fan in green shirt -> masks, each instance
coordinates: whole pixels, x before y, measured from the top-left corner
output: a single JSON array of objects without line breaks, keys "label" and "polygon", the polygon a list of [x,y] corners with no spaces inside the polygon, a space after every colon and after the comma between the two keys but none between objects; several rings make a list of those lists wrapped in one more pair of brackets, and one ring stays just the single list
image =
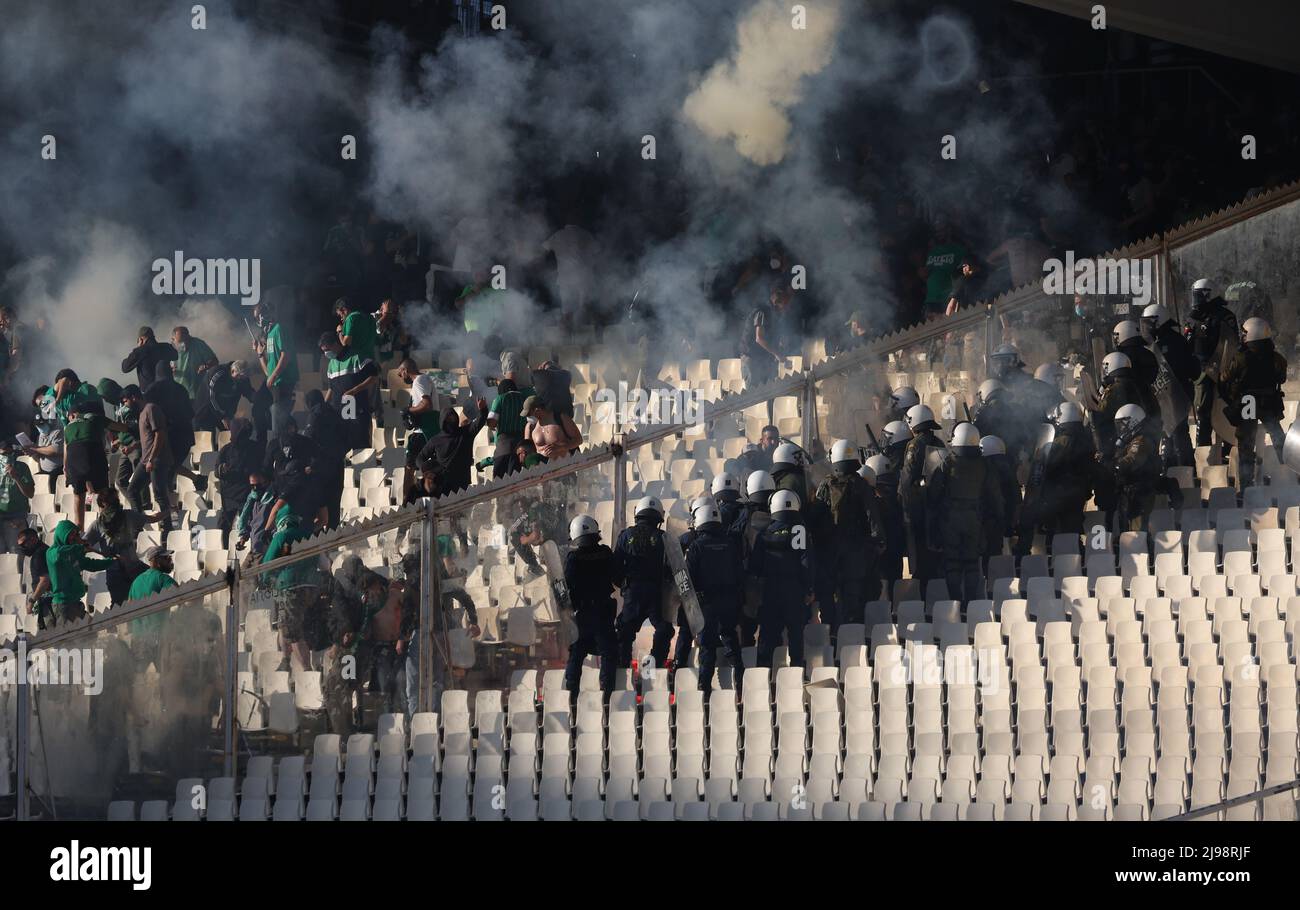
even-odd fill
[{"label": "fan in green shirt", "polygon": [[[170,574],[174,569],[172,553],[161,546],[154,546],[147,549],[144,554],[144,560],[150,567],[133,580],[128,593],[128,600],[133,601],[151,597],[177,584]],[[132,636],[156,635],[161,629],[167,614],[164,610],[129,622]]]},{"label": "fan in green shirt", "polygon": [[364,361],[377,359],[378,331],[373,315],[357,310],[352,309],[346,299],[339,299],[335,305],[335,314],[340,319],[337,333],[341,343],[347,348],[349,353],[359,357]]},{"label": "fan in green shirt", "polygon": [[179,326],[173,329],[172,342],[178,353],[174,368],[174,378],[184,388],[193,401],[204,387],[206,382],[205,372],[217,364],[217,357],[208,344],[201,339],[190,335],[187,327]]}]

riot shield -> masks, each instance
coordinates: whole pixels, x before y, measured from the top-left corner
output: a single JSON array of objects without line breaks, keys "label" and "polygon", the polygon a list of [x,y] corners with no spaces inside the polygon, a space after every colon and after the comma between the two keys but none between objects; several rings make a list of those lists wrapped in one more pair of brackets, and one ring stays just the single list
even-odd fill
[{"label": "riot shield", "polygon": [[701,608],[688,571],[684,555],[680,547],[675,545],[667,545],[666,550],[675,586],[677,597],[684,612],[693,635],[700,636],[704,623]]},{"label": "riot shield", "polygon": [[1025,485],[1025,500],[1036,499],[1041,493],[1046,477],[1046,466],[1048,454],[1055,437],[1055,427],[1049,423],[1044,423],[1039,427],[1029,465],[1029,469]]},{"label": "riot shield", "polygon": [[1221,441],[1230,445],[1236,445],[1236,428],[1228,418],[1226,411],[1226,403],[1216,387],[1212,408],[1211,417],[1212,429]]},{"label": "riot shield", "polygon": [[1182,386],[1173,372],[1158,345],[1152,345],[1148,348],[1154,354],[1158,367],[1157,377],[1152,387],[1152,391],[1159,405],[1165,422],[1166,430],[1170,430],[1188,416],[1191,404],[1187,399]]},{"label": "riot shield", "polygon": [[1091,373],[1086,369],[1081,371],[1080,376],[1079,396],[1083,407],[1091,411],[1097,411],[1100,407],[1101,393]]},{"label": "riot shield", "polygon": [[1300,474],[1300,421],[1293,422],[1284,439],[1282,458],[1282,462],[1295,473]]},{"label": "riot shield", "polygon": [[577,630],[573,615],[573,607],[564,574],[563,562],[556,542],[552,540],[545,540],[540,547],[542,562],[547,574],[552,596],[551,610],[555,614],[549,619],[563,623],[569,642],[577,639]]}]

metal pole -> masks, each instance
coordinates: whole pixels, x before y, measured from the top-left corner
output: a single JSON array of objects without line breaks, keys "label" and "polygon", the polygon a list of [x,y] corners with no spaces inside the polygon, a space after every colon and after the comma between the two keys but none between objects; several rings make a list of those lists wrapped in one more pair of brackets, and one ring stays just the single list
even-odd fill
[{"label": "metal pole", "polygon": [[615,537],[623,530],[627,508],[627,499],[628,495],[626,451],[623,444],[625,438],[620,434],[616,439],[614,450],[616,454],[613,463],[613,489],[614,517],[610,536]]},{"label": "metal pole", "polygon": [[433,693],[434,605],[438,600],[438,573],[434,568],[434,560],[437,556],[435,536],[434,502],[432,496],[426,500],[424,512],[421,518],[420,602],[420,620],[418,634],[420,644],[418,657],[419,671],[419,711],[424,712],[433,711],[432,699]]},{"label": "metal pole", "polygon": [[813,375],[810,371],[806,376],[803,392],[803,417],[801,431],[801,447],[811,457],[814,442],[818,437],[816,399],[816,383]]},{"label": "metal pole", "polygon": [[238,676],[238,634],[241,615],[240,603],[242,592],[241,566],[237,560],[227,568],[228,600],[226,611],[226,684],[224,720],[224,777],[236,777],[237,759],[236,755],[237,737],[236,713],[238,702],[237,684]]},{"label": "metal pole", "polygon": [[997,320],[996,304],[990,302],[986,308],[985,333],[985,352],[983,364],[985,380],[989,378],[989,365],[993,351],[996,349],[995,336],[995,324]]},{"label": "metal pole", "polygon": [[[29,800],[28,761],[30,746],[30,719],[29,691],[24,664],[16,667],[18,673],[16,699],[16,766],[17,802],[16,811],[17,819],[21,821],[30,819]],[[15,644],[15,655],[26,655],[28,634],[25,630],[18,634]]]}]

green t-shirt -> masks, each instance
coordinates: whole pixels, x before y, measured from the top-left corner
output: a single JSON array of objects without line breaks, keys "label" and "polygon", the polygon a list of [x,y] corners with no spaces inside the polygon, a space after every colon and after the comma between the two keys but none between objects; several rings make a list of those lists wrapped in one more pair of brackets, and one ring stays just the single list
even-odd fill
[{"label": "green t-shirt", "polygon": [[289,358],[274,385],[279,386],[296,386],[299,376],[297,366],[291,355],[285,350],[286,346],[282,324],[276,323],[267,334],[266,345],[267,368],[269,372],[273,372],[281,356]]},{"label": "green t-shirt", "polygon": [[64,441],[68,444],[88,443],[98,441],[102,442],[102,438],[105,428],[105,419],[101,414],[84,415],[66,424],[64,431]]},{"label": "green t-shirt", "polygon": [[26,464],[15,459],[12,463],[16,477],[11,477],[0,462],[0,515],[25,517],[29,510],[29,501],[19,488],[19,482],[30,487],[34,482],[30,469]]},{"label": "green t-shirt", "polygon": [[83,381],[76,389],[55,402],[55,412],[62,424],[67,427],[70,420],[70,413],[74,407],[80,405],[97,403],[99,413],[103,414],[103,403],[95,386]]},{"label": "green t-shirt", "polygon": [[191,399],[196,398],[204,380],[197,370],[198,365],[215,361],[215,354],[207,343],[197,337],[192,337],[182,346],[177,346],[178,354],[174,369],[174,379],[185,388]]},{"label": "green t-shirt", "polygon": [[354,311],[346,315],[343,324],[343,336],[348,338],[350,353],[357,355],[363,360],[368,359],[374,359],[377,355],[378,332],[374,317],[370,314],[359,311]]},{"label": "green t-shirt", "polygon": [[934,247],[927,256],[926,265],[928,272],[925,304],[930,305],[946,305],[951,297],[953,277],[957,272],[967,251],[961,244],[949,243]]},{"label": "green t-shirt", "polygon": [[133,580],[128,593],[128,599],[133,600],[147,598],[176,585],[175,580],[157,568],[150,567]]},{"label": "green t-shirt", "polygon": [[522,437],[527,420],[520,414],[524,400],[536,393],[532,387],[525,387],[515,392],[498,394],[490,404],[489,412],[496,415],[497,433],[513,437]]}]

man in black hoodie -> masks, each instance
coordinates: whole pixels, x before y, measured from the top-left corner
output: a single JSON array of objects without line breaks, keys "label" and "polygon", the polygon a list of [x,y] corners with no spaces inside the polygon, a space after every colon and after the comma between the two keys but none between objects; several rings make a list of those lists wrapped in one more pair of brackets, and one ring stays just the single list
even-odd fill
[{"label": "man in black hoodie", "polygon": [[137,345],[121,363],[121,373],[129,373],[135,370],[138,386],[145,388],[153,382],[158,374],[157,369],[159,364],[166,366],[169,378],[171,373],[169,363],[178,359],[178,353],[173,345],[163,342],[157,342],[152,327],[144,326],[139,331]]},{"label": "man in black hoodie", "polygon": [[221,497],[221,513],[219,526],[224,535],[228,535],[250,492],[249,476],[262,465],[263,451],[253,438],[253,426],[248,420],[232,419],[231,424],[231,440],[219,451],[216,470]]},{"label": "man in black hoodie", "polygon": [[335,528],[339,522],[344,484],[349,432],[340,413],[326,402],[321,391],[314,388],[306,393],[305,400],[308,410],[308,419],[304,435],[316,442],[321,453],[317,479],[328,516],[328,527]]},{"label": "man in black hoodie", "polygon": [[475,421],[463,423],[453,408],[442,416],[441,431],[427,442],[418,457],[425,494],[436,497],[466,489],[470,484],[474,440],[485,425],[488,413],[486,400],[481,398],[475,403],[478,411]]},{"label": "man in black hoodie", "polygon": [[192,480],[197,491],[201,494],[207,491],[207,477],[197,473],[188,467],[189,454],[195,440],[193,425],[194,415],[192,402],[184,387],[173,379],[170,363],[164,360],[156,362],[154,379],[144,390],[144,402],[156,404],[163,412],[167,420],[167,430],[168,444],[175,463],[176,473]]}]

